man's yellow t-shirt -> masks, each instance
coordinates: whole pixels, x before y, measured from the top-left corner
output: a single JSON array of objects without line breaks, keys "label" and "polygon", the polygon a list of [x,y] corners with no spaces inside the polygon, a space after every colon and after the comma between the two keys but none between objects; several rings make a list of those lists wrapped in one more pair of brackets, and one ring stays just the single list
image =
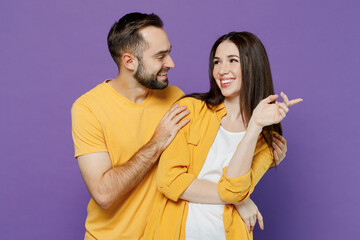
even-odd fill
[{"label": "man's yellow t-shirt", "polygon": [[[145,100],[140,104],[134,103],[116,91],[105,81],[77,99],[72,108],[72,130],[75,149],[75,157],[96,152],[109,152],[113,167],[119,166],[125,163],[143,146],[150,140],[159,122],[163,116],[176,100],[183,96],[183,92],[175,86],[169,86],[163,90],[151,90]],[[142,235],[149,217],[153,208],[153,204],[158,195],[156,188],[156,165],[134,189],[107,209],[101,209],[92,198],[88,206],[88,214],[85,225],[86,229],[85,239],[103,239],[107,240],[130,239],[139,239]]]}]

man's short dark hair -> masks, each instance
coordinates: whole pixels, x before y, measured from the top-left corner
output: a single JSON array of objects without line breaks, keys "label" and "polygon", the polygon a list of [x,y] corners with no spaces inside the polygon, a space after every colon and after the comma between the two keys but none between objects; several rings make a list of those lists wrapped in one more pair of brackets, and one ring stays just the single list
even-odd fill
[{"label": "man's short dark hair", "polygon": [[146,14],[136,12],[127,14],[117,21],[113,25],[110,30],[107,38],[108,46],[111,55],[115,62],[119,65],[120,61],[119,60],[125,52],[129,51],[130,52],[140,59],[142,58],[142,53],[145,49],[146,43],[139,31],[140,30],[148,26],[153,26],[161,28],[163,27],[163,23],[159,16],[153,13],[151,14]]}]

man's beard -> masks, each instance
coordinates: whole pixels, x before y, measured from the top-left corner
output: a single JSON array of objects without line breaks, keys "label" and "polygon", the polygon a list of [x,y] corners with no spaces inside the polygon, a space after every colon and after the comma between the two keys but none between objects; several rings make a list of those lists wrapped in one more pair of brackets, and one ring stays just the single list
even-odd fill
[{"label": "man's beard", "polygon": [[137,69],[134,75],[134,78],[142,85],[147,88],[152,89],[162,89],[166,88],[168,84],[168,80],[167,78],[163,81],[161,82],[157,80],[157,77],[158,73],[163,72],[165,72],[169,69],[167,68],[163,68],[157,73],[153,74],[145,73],[145,69],[141,61],[139,61],[139,64]]}]

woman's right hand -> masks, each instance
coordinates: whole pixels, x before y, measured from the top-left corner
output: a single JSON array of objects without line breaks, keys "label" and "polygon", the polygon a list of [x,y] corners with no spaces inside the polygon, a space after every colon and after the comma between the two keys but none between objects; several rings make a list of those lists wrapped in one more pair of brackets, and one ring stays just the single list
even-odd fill
[{"label": "woman's right hand", "polygon": [[304,100],[299,98],[289,101],[286,95],[282,91],[281,96],[285,102],[275,102],[275,104],[270,104],[278,98],[278,95],[271,95],[261,101],[256,107],[253,112],[249,125],[253,125],[254,124],[259,127],[263,128],[263,127],[278,123],[285,118],[286,114],[289,110],[288,106],[289,107]]},{"label": "woman's right hand", "polygon": [[264,227],[263,218],[257,207],[253,201],[249,198],[248,198],[242,202],[234,204],[234,205],[243,221],[244,221],[247,227],[249,232],[253,231],[254,228],[257,220],[261,229],[264,230]]}]

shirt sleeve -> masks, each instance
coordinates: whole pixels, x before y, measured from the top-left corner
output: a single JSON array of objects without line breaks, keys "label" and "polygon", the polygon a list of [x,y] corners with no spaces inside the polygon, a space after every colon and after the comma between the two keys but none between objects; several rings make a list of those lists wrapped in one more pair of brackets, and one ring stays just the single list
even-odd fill
[{"label": "shirt sleeve", "polygon": [[[158,190],[162,193],[168,198],[174,201],[178,200],[180,196],[187,188],[196,177],[194,174],[188,173],[188,171],[190,164],[190,151],[188,141],[188,135],[190,127],[191,121],[185,127],[180,130],[170,145],[166,149],[162,154],[159,162],[157,176],[157,182]],[[190,105],[186,104],[182,101],[180,101],[180,105],[187,105],[187,106],[191,113],[188,116],[192,122],[193,111]]]},{"label": "shirt sleeve", "polygon": [[102,126],[91,110],[86,106],[80,103],[75,102],[71,110],[72,122],[72,134],[74,143],[75,153],[75,158],[81,155],[98,152],[108,152],[106,145]]},{"label": "shirt sleeve", "polygon": [[253,192],[256,185],[262,177],[271,166],[273,157],[272,152],[263,138],[261,138],[257,144],[257,148],[255,151],[254,157],[250,171],[244,175],[239,177],[230,178],[226,175],[226,171],[227,167],[223,168],[223,174],[218,183],[218,191],[220,196],[224,201],[229,202],[240,202],[246,199]]}]

